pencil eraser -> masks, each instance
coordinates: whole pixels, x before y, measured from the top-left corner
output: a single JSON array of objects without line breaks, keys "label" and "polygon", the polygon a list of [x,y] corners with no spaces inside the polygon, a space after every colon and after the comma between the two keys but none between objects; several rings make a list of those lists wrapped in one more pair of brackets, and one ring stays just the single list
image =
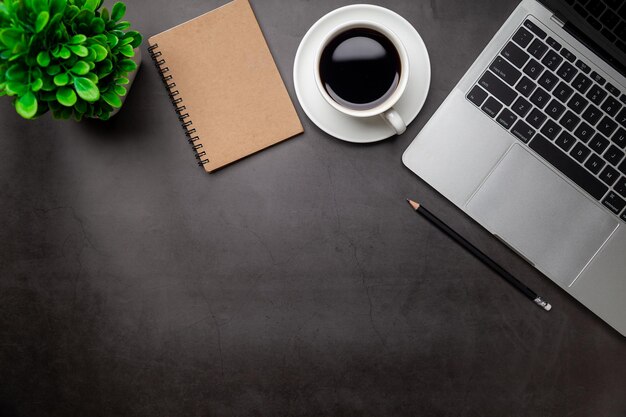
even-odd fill
[{"label": "pencil eraser", "polygon": [[549,303],[545,305],[544,308],[546,311],[550,311],[552,307],[551,304],[550,305]]}]

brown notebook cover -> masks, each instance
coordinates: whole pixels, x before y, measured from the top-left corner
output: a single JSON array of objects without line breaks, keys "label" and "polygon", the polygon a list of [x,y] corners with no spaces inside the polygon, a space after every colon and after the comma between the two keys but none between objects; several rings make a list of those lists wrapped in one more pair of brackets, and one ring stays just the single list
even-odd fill
[{"label": "brown notebook cover", "polygon": [[190,141],[196,150],[197,156],[208,173],[271,146],[304,131],[248,0],[235,0],[226,5],[150,38],[150,52],[162,75]]}]

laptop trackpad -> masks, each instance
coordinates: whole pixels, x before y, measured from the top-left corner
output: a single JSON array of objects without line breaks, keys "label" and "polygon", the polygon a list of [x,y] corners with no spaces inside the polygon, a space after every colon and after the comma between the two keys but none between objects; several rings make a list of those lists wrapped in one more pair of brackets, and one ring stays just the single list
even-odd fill
[{"label": "laptop trackpad", "polygon": [[534,264],[538,269],[563,286],[569,285],[579,274],[618,225],[617,220],[595,204],[524,148],[517,144],[509,151],[467,204],[467,212],[492,233],[499,236]]}]

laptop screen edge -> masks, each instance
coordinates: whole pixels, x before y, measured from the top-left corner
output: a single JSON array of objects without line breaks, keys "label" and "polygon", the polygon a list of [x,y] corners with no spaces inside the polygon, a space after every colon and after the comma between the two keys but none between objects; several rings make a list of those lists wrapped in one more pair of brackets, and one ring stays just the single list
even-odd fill
[{"label": "laptop screen edge", "polygon": [[[614,44],[610,42],[607,38],[594,28],[564,0],[536,0],[552,12],[565,24],[564,29],[603,59],[616,70],[626,77],[626,53],[622,51]],[[626,43],[626,39],[621,40]]]}]

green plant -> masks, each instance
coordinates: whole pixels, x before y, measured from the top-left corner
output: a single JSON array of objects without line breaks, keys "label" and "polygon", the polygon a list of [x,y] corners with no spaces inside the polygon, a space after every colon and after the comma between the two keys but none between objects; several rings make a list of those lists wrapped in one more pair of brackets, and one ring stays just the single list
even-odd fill
[{"label": "green plant", "polygon": [[0,0],[0,96],[6,95],[11,96],[17,113],[28,120],[51,110],[55,118],[67,119],[73,116],[79,121],[84,117],[108,119],[112,111],[122,105],[121,97],[127,94],[128,73],[135,70],[134,49],[141,44],[142,38],[138,32],[129,30],[130,23],[122,20],[126,10],[125,3],[117,2],[110,11],[102,5],[103,0]]}]

